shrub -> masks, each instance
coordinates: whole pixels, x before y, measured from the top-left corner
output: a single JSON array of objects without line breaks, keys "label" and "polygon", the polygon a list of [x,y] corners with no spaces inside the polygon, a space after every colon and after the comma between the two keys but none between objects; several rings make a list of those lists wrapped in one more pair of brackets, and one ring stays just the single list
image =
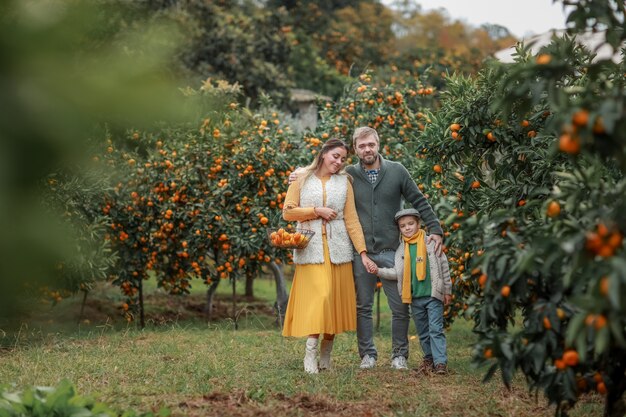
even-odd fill
[{"label": "shrub", "polygon": [[[473,353],[477,364],[490,365],[486,379],[500,369],[504,383],[509,385],[517,369],[523,373],[532,389],[543,390],[551,403],[557,404],[557,413],[565,415],[583,393],[594,391],[606,397],[605,415],[623,415],[624,373],[626,365],[622,359],[626,351],[624,297],[626,257],[623,246],[626,181],[624,177],[625,124],[623,62],[594,61],[591,54],[567,38],[554,41],[534,58],[521,46],[515,64],[503,66],[495,65],[482,71],[475,80],[457,77],[450,80],[439,111],[420,136],[409,143],[424,150],[426,159],[413,166],[413,173],[423,176],[429,192],[438,199],[437,212],[442,216],[449,235],[446,241],[453,267],[455,301],[447,314],[460,314],[473,319],[480,338]],[[604,1],[593,12],[581,6],[570,16],[577,19],[585,13],[609,13],[615,2]],[[615,33],[609,28],[607,42]]]},{"label": "shrub", "polygon": [[128,410],[121,413],[112,409],[105,404],[96,401],[92,398],[79,395],[72,384],[68,380],[63,380],[55,387],[29,387],[23,390],[18,390],[11,386],[6,385],[0,387],[0,417],[45,417],[49,416],[64,417],[82,416],[86,417],[105,416],[113,417],[117,416],[128,417],[165,417],[170,415],[169,410],[164,408],[157,413],[150,412],[138,413],[132,410]]},{"label": "shrub", "polygon": [[196,124],[163,128],[159,131],[147,132],[129,131],[126,140],[131,146],[116,146],[114,139],[108,142],[103,163],[127,173],[107,197],[102,209],[110,220],[108,237],[120,258],[113,271],[112,282],[120,287],[127,297],[120,307],[129,321],[142,311],[141,302],[142,282],[154,272],[160,287],[173,294],[188,294],[193,279],[215,286],[223,279],[253,276],[261,266],[270,262],[282,263],[291,262],[290,253],[269,246],[266,230],[279,215],[287,187],[287,179],[300,153],[299,145],[290,129],[282,124],[277,113],[265,105],[257,115],[237,104],[238,87],[222,82],[215,84],[208,81],[201,91],[188,90],[191,100],[198,105],[208,102],[211,107]]}]

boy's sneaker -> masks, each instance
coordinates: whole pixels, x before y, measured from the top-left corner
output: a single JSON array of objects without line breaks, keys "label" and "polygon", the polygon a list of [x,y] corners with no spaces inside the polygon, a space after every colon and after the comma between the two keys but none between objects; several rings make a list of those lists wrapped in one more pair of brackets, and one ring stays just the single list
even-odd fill
[{"label": "boy's sneaker", "polygon": [[406,357],[402,356],[397,356],[393,358],[391,365],[392,368],[399,370],[408,370]]},{"label": "boy's sneaker", "polygon": [[365,355],[362,359],[360,366],[361,369],[371,369],[375,367],[376,363],[376,358],[372,357],[368,355]]},{"label": "boy's sneaker", "polygon": [[416,369],[417,374],[427,375],[431,374],[433,371],[434,364],[432,360],[433,359],[424,359],[420,366]]},{"label": "boy's sneaker", "polygon": [[440,375],[447,375],[448,373],[448,369],[446,364],[444,363],[438,363],[440,364],[436,364],[434,370],[435,374]]}]

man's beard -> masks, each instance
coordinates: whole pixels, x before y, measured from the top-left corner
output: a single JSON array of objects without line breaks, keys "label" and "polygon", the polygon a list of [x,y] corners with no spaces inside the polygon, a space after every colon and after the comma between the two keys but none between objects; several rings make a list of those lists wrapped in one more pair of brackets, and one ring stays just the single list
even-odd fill
[{"label": "man's beard", "polygon": [[377,160],[377,156],[375,153],[374,155],[370,155],[364,156],[362,160],[363,164],[369,166],[369,165],[373,165]]}]

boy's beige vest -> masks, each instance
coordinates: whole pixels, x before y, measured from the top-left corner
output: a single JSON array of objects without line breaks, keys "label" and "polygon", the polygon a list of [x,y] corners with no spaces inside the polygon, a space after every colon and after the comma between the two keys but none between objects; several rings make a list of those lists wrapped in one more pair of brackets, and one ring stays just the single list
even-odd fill
[{"label": "boy's beige vest", "polygon": [[[353,261],[353,247],[347,231],[344,219],[344,209],[347,197],[348,183],[348,175],[333,175],[326,183],[326,205],[323,204],[323,192],[322,181],[314,175],[310,175],[305,181],[300,190],[300,207],[329,207],[337,212],[337,217],[326,224],[326,236],[328,244],[331,263],[336,264],[343,264]],[[324,256],[322,236],[322,218],[297,224],[298,228],[312,229],[315,233],[306,248],[294,250],[294,264],[323,264]]]}]

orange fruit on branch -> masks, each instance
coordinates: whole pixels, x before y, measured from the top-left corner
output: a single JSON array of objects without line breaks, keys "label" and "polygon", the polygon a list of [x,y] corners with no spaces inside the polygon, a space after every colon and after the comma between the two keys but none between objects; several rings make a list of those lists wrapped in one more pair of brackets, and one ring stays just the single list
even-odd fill
[{"label": "orange fruit on branch", "polygon": [[607,325],[607,320],[605,316],[601,314],[599,315],[597,315],[594,322],[594,328],[597,330],[599,330]]},{"label": "orange fruit on branch", "polygon": [[539,65],[545,65],[551,62],[552,57],[550,56],[552,55],[547,54],[543,53],[545,54],[541,54],[536,57],[536,63]]},{"label": "orange fruit on branch", "polygon": [[601,278],[599,286],[599,290],[601,295],[606,297],[608,295],[609,291],[609,280],[607,276]]},{"label": "orange fruit on branch", "polygon": [[560,212],[561,212],[561,208],[558,202],[554,201],[553,201],[548,204],[547,212],[546,210],[546,212],[547,216],[553,218],[559,216]]},{"label": "orange fruit on branch", "polygon": [[573,136],[569,133],[565,133],[560,136],[559,141],[559,150],[566,153],[572,154],[576,154],[580,152],[580,140],[577,136]]},{"label": "orange fruit on branch", "polygon": [[563,359],[556,359],[554,362],[556,368],[560,370],[564,370],[567,367]]},{"label": "orange fruit on branch", "polygon": [[486,274],[481,274],[479,277],[478,282],[481,288],[484,288],[487,282],[487,278],[488,278]]},{"label": "orange fruit on branch", "polygon": [[501,291],[501,295],[506,298],[507,297],[510,295],[511,290],[510,286],[506,285],[502,287]]},{"label": "orange fruit on branch", "polygon": [[566,365],[572,367],[578,365],[579,361],[579,356],[578,354],[575,350],[571,349],[570,350],[566,350],[563,355],[563,360]]},{"label": "orange fruit on branch", "polygon": [[572,122],[575,126],[580,127],[588,126],[587,125],[589,121],[589,113],[586,109],[581,109],[576,112],[572,117]]},{"label": "orange fruit on branch", "polygon": [[543,325],[546,330],[550,330],[552,328],[550,320],[549,321],[548,317],[544,317],[543,320]]}]

